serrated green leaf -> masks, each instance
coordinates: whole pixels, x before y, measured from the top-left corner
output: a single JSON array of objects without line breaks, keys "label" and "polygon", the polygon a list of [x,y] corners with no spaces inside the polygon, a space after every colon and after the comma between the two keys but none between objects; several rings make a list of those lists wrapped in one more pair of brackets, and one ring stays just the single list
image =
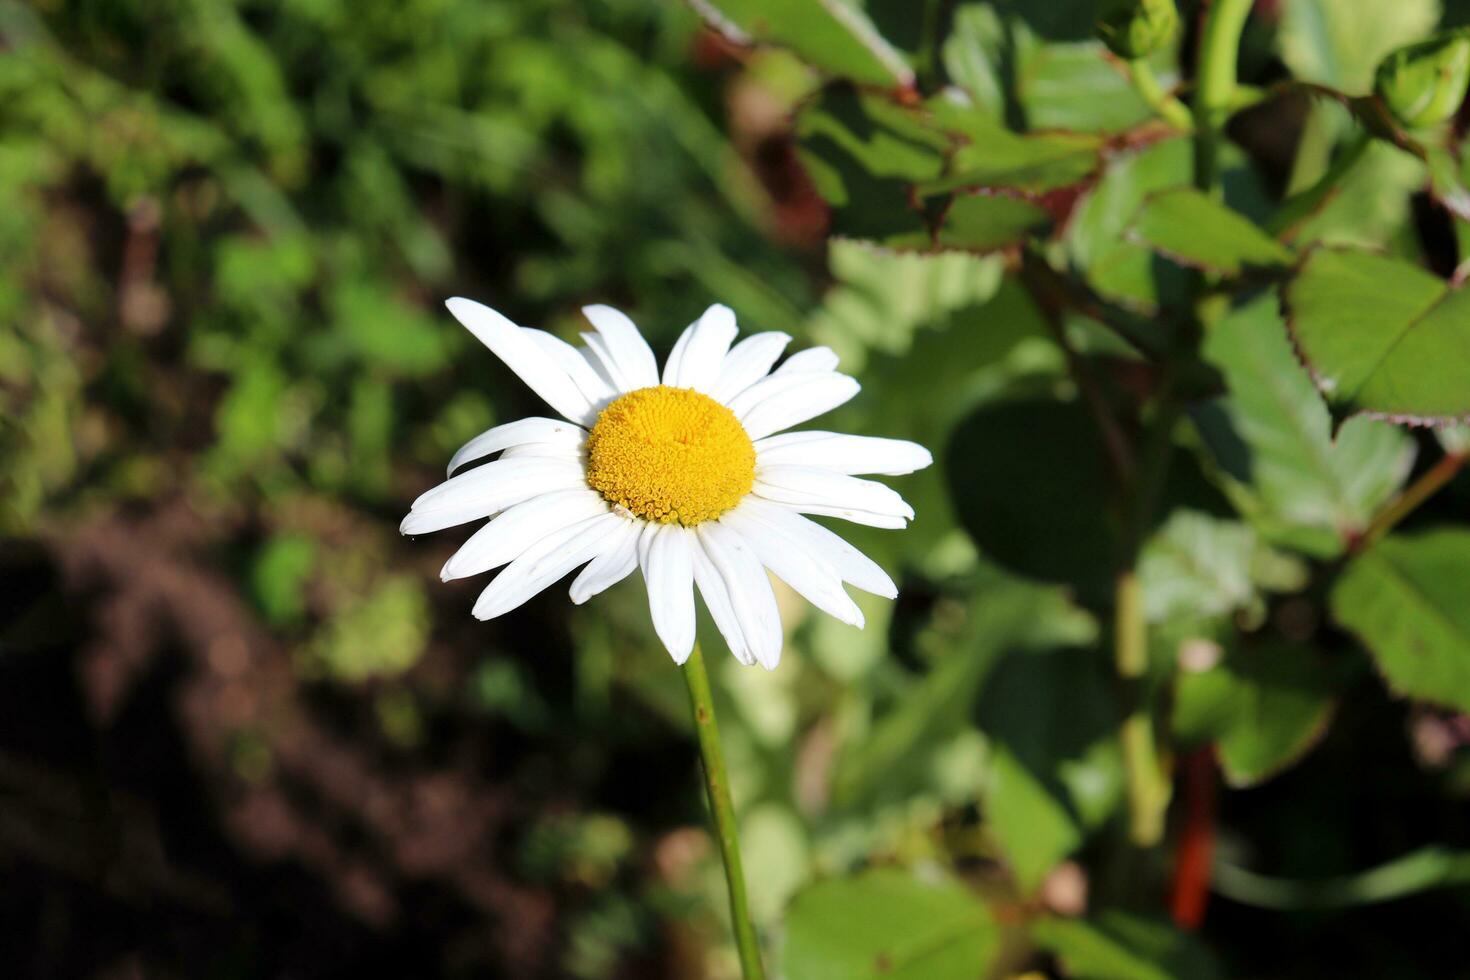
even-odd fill
[{"label": "serrated green leaf", "polygon": [[1470,710],[1470,604],[1466,600],[1466,583],[1470,581],[1470,530],[1444,529],[1416,535],[1397,535],[1381,540],[1356,557],[1336,584],[1331,595],[1332,617],[1363,640],[1390,687],[1400,694],[1464,711]]},{"label": "serrated green leaf", "polygon": [[1104,174],[1075,210],[1066,232],[1069,260],[1101,295],[1135,308],[1154,311],[1167,299],[1181,299],[1187,274],[1167,263],[1160,263],[1152,252],[1122,234],[1149,194],[1189,182],[1192,165],[1192,149],[1188,139],[1163,140],[1133,152],[1122,153],[1110,159]]},{"label": "serrated green leaf", "polygon": [[1137,568],[1145,597],[1145,613],[1151,622],[1190,619],[1210,619],[1248,608],[1259,601],[1255,572],[1260,565],[1292,561],[1263,545],[1254,530],[1241,522],[1219,519],[1196,511],[1178,510],[1147,540]]},{"label": "serrated green leaf", "polygon": [[960,193],[953,197],[936,232],[935,240],[940,246],[980,253],[988,253],[1023,241],[1028,237],[1045,233],[1052,225],[1052,215],[1043,207],[1021,197],[1000,193]]},{"label": "serrated green leaf", "polygon": [[784,45],[819,69],[859,83],[881,86],[912,86],[913,73],[900,53],[884,39],[860,5],[846,0],[693,0],[693,6],[716,28],[738,41],[754,40]]},{"label": "serrated green leaf", "polygon": [[[832,232],[894,249],[925,250],[945,248],[986,254],[1051,229],[1052,214],[1030,196],[1078,173],[1087,160],[1089,141],[1054,138],[1031,140],[997,129],[976,112],[938,102],[926,107],[906,107],[872,94],[836,86],[802,109],[797,122],[800,155],[818,190],[832,207]],[[990,182],[983,191],[951,193],[952,181],[940,179],[958,153],[978,166],[981,159],[991,161],[992,169],[974,171]],[[996,149],[993,158],[975,148],[993,138]]]},{"label": "serrated green leaf", "polygon": [[1273,296],[1267,295],[1235,310],[1212,327],[1203,347],[1206,359],[1224,374],[1229,394],[1193,409],[1192,416],[1235,507],[1270,541],[1323,557],[1340,553],[1348,536],[1365,527],[1375,512],[1401,485],[1413,460],[1413,441],[1389,424],[1367,419],[1350,419],[1333,438],[1329,414],[1293,352]]},{"label": "serrated green leaf", "polygon": [[960,103],[944,94],[924,104],[937,126],[963,140],[951,158],[946,176],[919,189],[925,195],[956,188],[986,189],[1007,188],[1035,195],[1084,182],[1101,166],[1102,139],[1093,135],[1070,133],[1042,133],[1021,136],[1006,128],[1000,118],[985,108]]},{"label": "serrated green leaf", "polygon": [[1193,188],[1181,187],[1159,192],[1146,200],[1135,217],[1128,231],[1130,237],[1176,263],[1226,276],[1238,276],[1253,269],[1279,270],[1293,259],[1290,250],[1223,203]]},{"label": "serrated green leaf", "polygon": [[791,904],[786,921],[786,938],[781,961],[783,974],[790,980],[970,980],[986,974],[999,949],[999,931],[987,907],[961,885],[950,881],[926,882],[901,869],[874,869],[857,877],[821,880],[801,891]]},{"label": "serrated green leaf", "polygon": [[1365,252],[1321,249],[1311,254],[1285,289],[1282,299],[1293,339],[1334,415],[1341,418],[1360,413],[1401,421],[1424,422],[1470,419],[1470,292],[1456,289],[1411,263]]},{"label": "serrated green leaf", "polygon": [[1055,4],[962,4],[955,12],[953,29],[941,52],[949,77],[977,103],[1019,129],[1102,133],[1123,131],[1151,117],[1151,111],[1100,41],[1083,39],[1091,32],[1091,2],[1074,7]]},{"label": "serrated green leaf", "polygon": [[1108,909],[1091,921],[1051,918],[1037,920],[1030,929],[1033,940],[1059,957],[1066,968],[1067,975],[1078,980],[1212,980],[1224,974],[1207,949],[1196,940],[1166,923]]},{"label": "serrated green leaf", "polygon": [[1332,710],[1337,674],[1310,649],[1283,642],[1230,650],[1219,664],[1203,672],[1181,672],[1177,689],[1173,720],[1176,736],[1186,741],[1216,741],[1220,763],[1230,785],[1249,786],[1269,778],[1304,755],[1325,732]]},{"label": "serrated green leaf", "polygon": [[891,248],[929,248],[932,218],[921,209],[913,192],[914,184],[935,179],[942,173],[951,142],[944,134],[926,126],[915,114],[876,96],[839,87],[828,89],[802,108],[795,126],[800,157],[820,194],[831,206],[833,234],[869,240]]}]

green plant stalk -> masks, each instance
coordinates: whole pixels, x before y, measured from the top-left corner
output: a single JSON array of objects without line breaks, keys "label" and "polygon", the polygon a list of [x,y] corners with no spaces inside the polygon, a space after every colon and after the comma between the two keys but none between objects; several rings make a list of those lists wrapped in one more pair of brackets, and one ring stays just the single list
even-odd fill
[{"label": "green plant stalk", "polygon": [[750,914],[739,844],[737,823],[719,736],[710,684],[700,644],[696,643],[689,659],[682,670],[690,698],[704,772],[709,805],[723,862],[728,890],[732,923],[743,976],[747,980],[765,980],[758,940]]},{"label": "green plant stalk", "polygon": [[1460,886],[1470,881],[1470,854],[1430,845],[1379,866],[1359,873],[1312,881],[1268,877],[1223,861],[1216,861],[1212,884],[1216,891],[1240,903],[1268,909],[1287,910],[1343,908],[1391,901],[1415,895],[1434,888]]},{"label": "green plant stalk", "polygon": [[1219,180],[1219,156],[1224,127],[1231,110],[1237,81],[1238,51],[1243,30],[1252,6],[1252,0],[1212,0],[1201,36],[1199,67],[1194,106],[1195,132],[1195,184],[1199,190],[1216,191]]},{"label": "green plant stalk", "polygon": [[1355,552],[1363,550],[1383,537],[1399,523],[1451,481],[1460,472],[1469,457],[1462,453],[1448,453],[1410,485],[1396,499],[1377,514],[1366,528],[1352,543],[1351,551]]},{"label": "green plant stalk", "polygon": [[1119,731],[1127,794],[1129,839],[1136,847],[1149,848],[1158,844],[1163,836],[1169,791],[1161,770],[1154,736],[1152,719],[1144,692],[1148,665],[1147,626],[1143,608],[1143,594],[1134,569],[1130,567],[1119,574],[1115,586],[1114,650],[1116,671],[1124,686],[1125,716]]},{"label": "green plant stalk", "polygon": [[1147,104],[1166,122],[1175,129],[1187,132],[1193,128],[1194,122],[1189,110],[1177,97],[1163,88],[1146,59],[1140,58],[1127,62],[1134,87]]}]

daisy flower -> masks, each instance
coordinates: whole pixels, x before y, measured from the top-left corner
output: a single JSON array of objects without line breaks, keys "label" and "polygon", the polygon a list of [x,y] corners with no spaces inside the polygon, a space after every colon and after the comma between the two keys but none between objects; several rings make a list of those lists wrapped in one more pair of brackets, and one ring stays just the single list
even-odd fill
[{"label": "daisy flower", "polygon": [[[562,417],[527,418],[494,427],[466,443],[450,460],[447,481],[420,495],[400,527],[403,534],[420,534],[491,517],[448,561],[440,574],[445,582],[505,567],[481,594],[472,612],[483,621],[505,614],[583,565],[569,592],[578,605],[640,569],[646,583],[654,629],[676,662],[685,663],[695,642],[695,586],[731,651],[742,663],[776,667],[784,636],[767,569],[822,611],[860,628],[864,618],[842,583],[892,599],[897,587],[876,563],[807,515],[834,517],[876,527],[903,528],[914,512],[895,491],[858,474],[901,475],[930,465],[931,453],[913,442],[815,431],[785,432],[848,401],[860,390],[856,380],[836,372],[837,355],[825,347],[802,350],[771,370],[792,338],[776,331],[756,334],[739,341],[732,310],[715,304],[681,334],[660,374],[653,352],[629,317],[605,305],[582,310],[596,332],[581,334],[586,346],[576,347],[544,331],[521,327],[483,304],[457,297],[446,302],[450,312]],[[456,475],[465,465],[498,453],[497,459]]]}]

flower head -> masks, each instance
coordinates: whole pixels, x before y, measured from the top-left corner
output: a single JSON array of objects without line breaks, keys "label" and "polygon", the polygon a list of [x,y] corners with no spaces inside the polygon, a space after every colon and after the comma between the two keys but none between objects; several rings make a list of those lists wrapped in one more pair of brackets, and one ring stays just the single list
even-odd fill
[{"label": "flower head", "polygon": [[[470,440],[449,462],[449,479],[418,497],[400,530],[413,535],[491,517],[448,561],[441,574],[446,581],[504,567],[475,603],[474,614],[484,620],[507,613],[582,565],[569,593],[580,604],[641,568],[655,630],[678,664],[689,656],[695,639],[695,585],[733,654],[744,663],[776,667],[784,637],[767,569],[820,609],[859,628],[864,618],[843,583],[892,599],[897,589],[882,568],[828,529],[802,515],[829,516],[878,527],[903,528],[914,513],[896,492],[857,474],[904,475],[931,464],[930,452],[912,442],[814,431],[784,432],[848,401],[860,389],[856,381],[835,371],[837,355],[820,347],[798,352],[772,371],[791,337],[770,331],[736,342],[736,319],[728,307],[712,305],[678,340],[660,375],[654,355],[630,319],[608,306],[589,306],[582,311],[595,329],[577,348],[543,331],[521,327],[481,304],[457,297],[448,301],[450,311],[563,418],[529,418],[499,425]],[[462,466],[498,453],[498,459],[456,475]]]}]

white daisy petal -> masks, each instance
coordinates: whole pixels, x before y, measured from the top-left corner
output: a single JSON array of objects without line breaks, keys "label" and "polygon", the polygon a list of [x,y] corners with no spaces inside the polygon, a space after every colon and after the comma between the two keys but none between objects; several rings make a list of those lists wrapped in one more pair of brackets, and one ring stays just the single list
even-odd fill
[{"label": "white daisy petal", "polygon": [[687,338],[670,381],[670,366],[676,364],[672,357],[665,371],[665,384],[709,393],[719,378],[723,361],[738,331],[734,313],[726,306],[716,304],[709,307],[701,317],[686,331],[681,343]]},{"label": "white daisy petal", "polygon": [[566,461],[580,464],[584,457],[582,445],[568,445],[546,442],[536,442],[510,447],[502,452],[499,459],[527,458],[527,457],[560,459]]},{"label": "white daisy petal", "polygon": [[748,649],[757,662],[768,669],[775,669],[779,662],[784,637],[776,600],[764,567],[739,534],[716,520],[698,525],[697,536],[713,566],[723,581]]},{"label": "white daisy petal", "polygon": [[715,400],[728,405],[730,400],[767,375],[771,368],[791,339],[788,334],[777,332],[763,332],[746,338],[733,346],[721,361],[717,379],[708,392]]},{"label": "white daisy petal", "polygon": [[441,572],[441,580],[448,581],[482,573],[513,561],[542,538],[595,515],[609,512],[610,507],[601,495],[587,488],[542,494],[508,508],[469,538],[446,563]]},{"label": "white daisy petal", "polygon": [[889,599],[896,598],[898,591],[890,576],[875,562],[836,533],[787,507],[752,496],[742,501],[737,510],[743,515],[759,521],[776,533],[798,543],[816,560],[829,567],[844,581],[864,591]]},{"label": "white daisy petal", "polygon": [[694,580],[715,624],[725,641],[728,648],[738,661],[748,666],[755,663],[754,657],[747,647],[726,586],[705,550],[703,543],[696,540],[696,546],[693,552],[693,570]]},{"label": "white daisy petal", "polygon": [[448,299],[446,305],[452,314],[513,371],[539,396],[560,414],[575,422],[590,424],[596,419],[592,404],[577,386],[560,363],[523,332],[522,328],[491,308],[462,297]]},{"label": "white daisy petal", "polygon": [[691,530],[675,524],[649,524],[639,539],[639,560],[646,583],[654,629],[677,664],[684,664],[691,654],[695,637],[695,611],[693,593],[693,549],[695,545]]},{"label": "white daisy petal", "polygon": [[682,331],[664,364],[661,379],[663,385],[672,387],[676,386],[676,378],[683,358],[683,354],[690,341],[698,322],[698,320]]},{"label": "white daisy petal", "polygon": [[[912,509],[899,494],[883,484],[812,467],[782,465],[765,467],[758,472],[753,489],[755,494],[766,499],[789,505],[803,512],[832,514],[839,511],[835,516],[860,515],[899,520],[898,527],[914,516]],[[859,523],[872,523],[860,516],[847,517]]]},{"label": "white daisy petal", "polygon": [[575,346],[545,331],[523,327],[522,329],[542,350],[555,359],[597,412],[616,396],[617,392],[601,373],[595,370]]},{"label": "white daisy petal", "polygon": [[558,459],[519,458],[507,460],[497,460],[452,478],[424,493],[414,503],[410,513],[401,524],[401,534],[417,534],[449,527],[487,516],[537,495],[557,490],[585,488],[585,473],[578,463]]},{"label": "white daisy petal", "polygon": [[608,539],[627,519],[612,513],[605,513],[573,524],[543,538],[509,564],[481,594],[472,611],[476,618],[486,620],[497,617],[518,607],[578,567],[602,552]]},{"label": "white daisy petal", "polygon": [[616,391],[623,393],[636,389],[638,385],[632,383],[624,375],[621,368],[602,337],[595,333],[581,333],[581,337],[587,345],[583,357],[605,378]]},{"label": "white daisy petal", "polygon": [[821,371],[826,372],[835,371],[839,363],[839,358],[835,351],[825,346],[820,346],[800,351],[792,355],[772,373],[780,374],[807,373]]},{"label": "white daisy petal", "polygon": [[794,504],[777,502],[779,506],[786,507],[799,514],[837,518],[853,523],[887,530],[904,530],[907,526],[907,521],[902,517],[838,506],[812,503]]},{"label": "white daisy petal", "polygon": [[452,476],[457,469],[467,463],[515,446],[537,442],[580,447],[587,434],[581,427],[562,420],[531,417],[496,426],[470,440],[453,455],[446,474]]},{"label": "white daisy petal", "polygon": [[[743,414],[737,412],[751,440],[760,439],[804,422],[844,404],[859,392],[860,386],[856,380],[848,376],[830,372],[816,372],[786,376],[799,382],[762,400]],[[787,379],[773,375],[761,384]]]},{"label": "white daisy petal", "polygon": [[580,336],[584,341],[585,346],[575,348],[576,352],[588,365],[606,387],[615,394],[620,393],[624,390],[614,379],[612,373],[602,357],[586,342],[590,339],[595,339],[601,346],[601,338],[595,334],[581,333]]},{"label": "white daisy petal", "polygon": [[840,577],[832,570],[811,557],[796,542],[771,532],[768,527],[742,513],[738,507],[720,517],[720,522],[736,530],[743,538],[765,567],[815,606],[842,622],[861,628],[865,624],[862,612],[842,587]]},{"label": "white daisy petal", "polygon": [[582,312],[596,329],[606,346],[607,354],[615,360],[625,381],[633,387],[628,390],[659,385],[659,377],[656,360],[651,349],[631,320],[623,313],[607,305],[593,305],[582,308]]},{"label": "white daisy petal", "polygon": [[604,543],[605,550],[591,561],[572,582],[569,592],[572,602],[579,605],[623,580],[638,567],[638,542],[642,528],[641,522],[625,518],[623,527]]},{"label": "white daisy petal", "polygon": [[811,466],[851,475],[863,474],[904,475],[927,467],[933,463],[931,452],[918,444],[903,440],[851,435],[821,431],[800,431],[767,437],[755,443],[758,467],[787,464]]}]

